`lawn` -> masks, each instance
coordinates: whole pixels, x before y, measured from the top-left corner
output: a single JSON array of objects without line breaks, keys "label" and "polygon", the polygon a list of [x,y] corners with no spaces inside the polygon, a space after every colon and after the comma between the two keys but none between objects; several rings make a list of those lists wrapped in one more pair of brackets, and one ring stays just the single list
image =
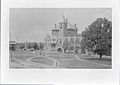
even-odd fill
[{"label": "lawn", "polygon": [[[93,68],[97,69],[101,69],[102,67],[102,69],[107,68],[105,69],[110,68],[111,68],[111,59],[109,58],[104,57],[103,59],[99,60],[99,57],[93,56],[89,56],[83,55],[81,54],[77,55],[79,58],[83,60],[78,60],[77,61],[76,56],[75,54],[68,53],[70,54],[66,53],[67,54],[59,53],[54,53],[56,54],[52,53],[47,57],[50,57],[58,60],[60,64],[58,65],[61,67],[73,69],[73,68],[76,69],[82,68],[89,69],[95,69]],[[110,66],[105,66],[108,65]]]},{"label": "lawn", "polygon": [[112,68],[108,66],[103,66],[103,65],[91,63],[77,60],[73,59],[74,60],[59,60],[60,64],[59,66],[62,67],[72,69],[103,69]]},{"label": "lawn", "polygon": [[11,57],[12,56],[12,60],[11,62],[11,58],[10,59],[10,66],[9,64],[10,68],[21,69],[35,68],[42,68],[44,67],[37,66],[36,64],[36,66],[31,64],[26,61],[28,59],[34,57],[32,58],[37,57],[39,56],[40,58],[39,52],[35,51],[33,52],[25,50],[18,50],[16,51],[10,51],[10,57]]},{"label": "lawn", "polygon": [[99,57],[99,55],[84,55],[78,54],[80,55],[76,55],[80,57],[79,58],[90,61],[91,62],[99,63],[99,64],[112,65],[112,57],[110,56],[103,56],[101,60]]},{"label": "lawn", "polygon": [[31,61],[36,63],[40,63],[49,65],[53,65],[54,61],[53,63],[53,60],[51,60],[45,57],[35,57],[37,58],[32,58]]},{"label": "lawn", "polygon": [[[106,56],[101,59],[100,60],[98,56],[90,56],[79,54],[76,56],[75,54],[67,53],[59,53],[55,52],[55,53],[53,52],[49,53],[51,52],[47,53],[43,52],[40,58],[39,51],[33,51],[35,52],[27,51],[20,50],[18,51],[14,51],[10,52],[10,57],[11,55],[13,59],[14,59],[16,60],[10,63],[12,69],[12,67],[15,68],[13,67],[18,68],[36,68],[39,66],[35,66],[36,64],[40,64],[51,65],[51,67],[54,63],[54,61],[50,58],[56,59],[54,60],[59,61],[59,65],[58,67],[62,68],[77,69],[95,69],[93,68],[98,69],[111,68],[111,63],[112,65],[111,61],[112,63],[111,57],[106,57]],[[31,65],[32,64],[27,63],[26,59],[30,59],[28,58],[32,58],[31,61],[31,62],[35,63],[34,62],[36,63],[35,65]],[[48,57],[46,57],[42,55],[46,55]],[[77,57],[78,55],[79,59],[75,57]]]},{"label": "lawn", "polygon": [[32,57],[36,56],[31,52],[29,51],[25,51],[19,50],[21,51],[11,51],[10,53],[10,57],[12,57],[14,59],[19,59],[23,61],[24,61],[29,58]]},{"label": "lawn", "polygon": [[55,53],[50,54],[49,56],[49,53],[47,57],[50,57],[56,59],[69,59],[67,60],[71,59],[74,59],[76,57],[74,55],[70,54],[58,53],[53,54]]}]

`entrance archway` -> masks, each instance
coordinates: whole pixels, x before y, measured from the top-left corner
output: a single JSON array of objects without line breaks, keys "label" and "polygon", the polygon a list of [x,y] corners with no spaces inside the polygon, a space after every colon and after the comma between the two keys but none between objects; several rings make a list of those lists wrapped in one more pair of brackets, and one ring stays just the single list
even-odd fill
[{"label": "entrance archway", "polygon": [[57,51],[59,52],[62,52],[62,49],[60,48],[59,47]]}]

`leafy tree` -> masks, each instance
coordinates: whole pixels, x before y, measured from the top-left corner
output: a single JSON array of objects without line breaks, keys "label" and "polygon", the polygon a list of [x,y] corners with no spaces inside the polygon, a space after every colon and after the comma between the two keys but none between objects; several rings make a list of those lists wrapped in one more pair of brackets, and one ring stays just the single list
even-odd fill
[{"label": "leafy tree", "polygon": [[25,44],[21,43],[18,45],[20,49],[21,49],[25,48]]},{"label": "leafy tree", "polygon": [[102,55],[111,55],[112,41],[112,22],[105,18],[98,18],[97,20],[92,23],[92,24],[88,26],[84,32],[82,32],[82,37],[83,37],[81,41],[81,45],[83,45],[80,47],[84,47],[85,50],[85,48],[89,51],[91,51],[98,54],[98,56],[99,54],[101,59],[102,57]]},{"label": "leafy tree", "polygon": [[16,45],[15,44],[11,44],[9,47],[9,48],[11,51],[15,51],[16,49]]},{"label": "leafy tree", "polygon": [[32,45],[32,48],[36,49],[34,50],[39,50],[39,47],[37,43],[35,41]]},{"label": "leafy tree", "polygon": [[41,41],[39,47],[42,51],[44,47],[44,43],[41,43]]},{"label": "leafy tree", "polygon": [[86,46],[83,44],[81,44],[81,53],[85,54],[86,52]]},{"label": "leafy tree", "polygon": [[30,43],[28,43],[27,46],[28,49],[32,48],[32,44]]}]

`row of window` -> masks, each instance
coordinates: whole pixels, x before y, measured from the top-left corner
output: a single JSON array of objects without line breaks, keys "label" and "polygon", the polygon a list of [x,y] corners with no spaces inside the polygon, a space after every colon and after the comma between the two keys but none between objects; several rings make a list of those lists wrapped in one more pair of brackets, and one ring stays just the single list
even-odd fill
[{"label": "row of window", "polygon": [[[70,38],[70,42],[74,42],[72,43],[77,42],[79,42],[79,38],[76,38],[74,41],[74,38]],[[65,42],[69,42],[69,39],[67,38],[65,38]]]},{"label": "row of window", "polygon": [[[76,38],[74,41],[74,38],[70,38],[70,40],[67,38],[65,38],[64,42],[70,42],[68,41],[72,42],[70,43],[79,42],[79,38]],[[46,40],[47,44],[48,43],[52,40]],[[61,40],[60,38],[59,43],[62,43],[62,39]],[[58,43],[58,40],[57,41]]]}]

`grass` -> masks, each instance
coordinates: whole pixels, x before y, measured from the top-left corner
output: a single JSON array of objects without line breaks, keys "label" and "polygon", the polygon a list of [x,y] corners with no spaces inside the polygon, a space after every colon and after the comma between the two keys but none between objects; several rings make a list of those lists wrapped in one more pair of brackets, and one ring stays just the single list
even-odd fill
[{"label": "grass", "polygon": [[75,58],[74,55],[70,54],[57,53],[54,54],[54,53],[51,54],[46,57],[50,57],[56,59],[74,59]]},{"label": "grass", "polygon": [[88,63],[83,61],[79,61],[74,59],[72,60],[60,60],[59,62],[61,63],[60,66],[61,67],[72,69],[103,69],[112,68],[110,67],[99,65],[93,64],[88,62]]},{"label": "grass", "polygon": [[12,58],[19,59],[23,61],[24,61],[29,58],[35,56],[34,54],[29,51],[12,51],[11,53],[10,51],[10,56],[12,56]]},{"label": "grass", "polygon": [[[104,55],[102,59],[98,59],[100,58],[97,56],[90,56],[90,55],[88,56],[80,54],[76,55],[79,56],[80,59],[84,59],[85,60],[89,62],[87,62],[81,61],[76,59],[76,58],[75,54],[71,54],[70,52],[70,54],[66,53],[67,54],[61,53],[56,53],[58,52],[54,53],[54,52],[49,53],[51,52],[47,53],[47,56],[47,57],[38,57],[41,55],[39,55],[39,51],[35,51],[33,54],[31,51],[12,51],[11,53],[10,51],[10,56],[14,57],[13,58],[18,60],[18,62],[15,61],[11,63],[12,66],[16,68],[36,68],[36,66],[28,66],[19,64],[19,60],[22,61],[26,62],[26,59],[33,57],[31,61],[37,63],[39,63],[49,65],[53,65],[54,61],[48,58],[46,58],[49,57],[55,59],[59,61],[59,67],[62,67],[72,69],[80,69],[78,68],[82,69],[80,68],[89,69],[95,69],[93,68],[97,69],[112,68],[110,67],[112,63],[111,64],[112,60],[110,57],[104,57]],[[106,67],[108,66],[101,65],[99,64],[103,64],[110,65],[110,66]],[[46,55],[44,51],[42,54],[42,55]],[[94,63],[98,63],[98,64],[94,64]],[[91,62],[93,63],[88,63]]]},{"label": "grass", "polygon": [[49,58],[41,57],[35,57],[37,58],[32,58],[31,61],[36,63],[40,63],[49,65],[53,65],[53,60],[47,59]]},{"label": "grass", "polygon": [[109,56],[103,56],[100,60],[99,55],[91,56],[93,55],[86,56],[88,55],[81,55],[83,56],[79,55],[78,54],[79,58],[87,60],[91,62],[99,63],[99,64],[112,65],[112,58]]}]

